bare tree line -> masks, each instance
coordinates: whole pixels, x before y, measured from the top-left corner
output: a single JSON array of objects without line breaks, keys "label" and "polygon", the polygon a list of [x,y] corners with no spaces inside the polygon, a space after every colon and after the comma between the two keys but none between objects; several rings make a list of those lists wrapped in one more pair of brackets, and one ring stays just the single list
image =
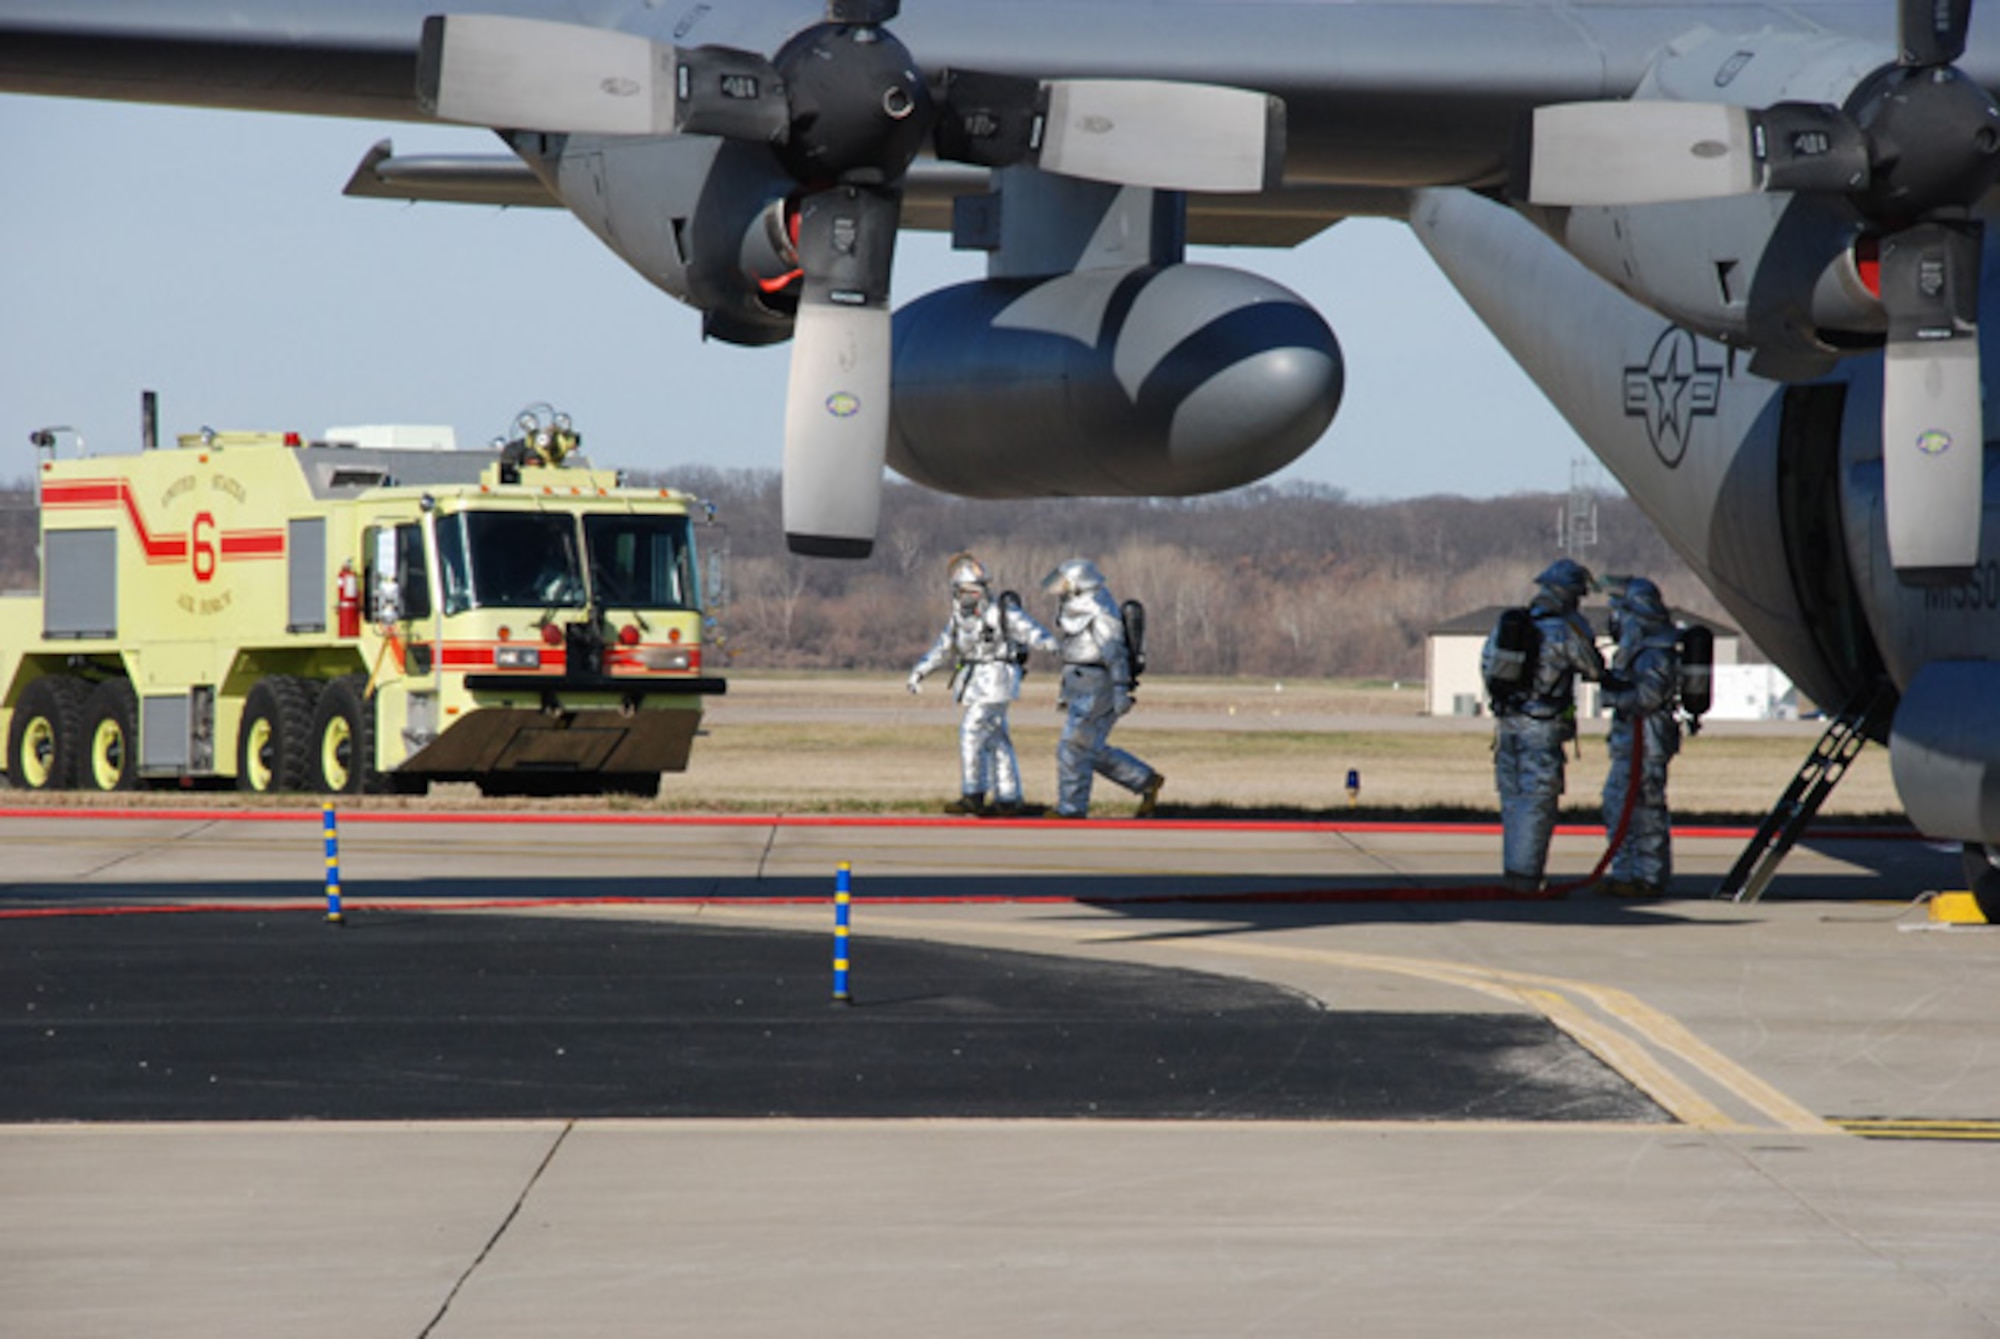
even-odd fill
[{"label": "bare tree line", "polygon": [[[1038,582],[1064,558],[1086,555],[1104,568],[1118,597],[1140,599],[1148,608],[1148,658],[1160,672],[1211,675],[1331,675],[1414,679],[1423,674],[1423,636],[1440,622],[1483,606],[1524,602],[1531,578],[1556,555],[1557,494],[1524,494],[1488,499],[1436,496],[1389,502],[1351,502],[1339,489],[1309,484],[1262,486],[1190,500],[1074,499],[996,502],[955,498],[897,482],[885,489],[881,538],[870,560],[847,562],[797,558],[783,547],[777,473],[699,467],[634,476],[634,482],[682,488],[714,503],[727,535],[729,600],[722,619],[733,664],[754,668],[901,669],[926,649],[946,616],[945,566],[950,555],[969,549],[1044,622],[1053,611]],[[1594,571],[1651,574],[1676,606],[1717,618],[1721,612],[1628,498],[1600,496],[1599,545],[1580,556]],[[19,486],[0,490],[0,589],[34,589],[37,578],[35,494]]]},{"label": "bare tree line", "polygon": [[[748,667],[891,669],[905,666],[930,643],[946,614],[945,567],[950,555],[969,549],[1040,618],[1052,612],[1038,582],[1064,558],[1084,555],[1100,563],[1119,598],[1138,598],[1148,607],[1148,656],[1159,671],[1205,675],[1264,674],[1416,678],[1422,676],[1424,636],[1437,624],[1477,608],[1526,601],[1534,574],[1555,557],[1558,509],[1567,496],[1526,494],[1490,499],[1437,496],[1390,502],[1355,502],[1323,485],[1258,486],[1198,500],[1072,499],[1002,502],[956,499],[902,483],[887,487],[877,552],[860,563],[801,559],[783,550],[776,473],[695,468],[647,476],[645,482],[681,487],[713,501],[728,532],[730,601],[723,617],[734,663]],[[1722,613],[1629,498],[1599,496],[1599,545],[1579,556],[1597,572],[1643,572],[1657,580],[1675,605],[1715,618]]]}]

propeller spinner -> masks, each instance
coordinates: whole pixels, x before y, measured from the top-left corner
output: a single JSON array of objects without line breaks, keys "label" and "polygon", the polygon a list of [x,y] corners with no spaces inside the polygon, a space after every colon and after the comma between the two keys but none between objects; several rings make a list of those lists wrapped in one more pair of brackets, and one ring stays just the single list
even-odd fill
[{"label": "propeller spinner", "polygon": [[773,56],[726,47],[675,48],[628,33],[487,14],[427,18],[419,65],[419,97],[440,118],[504,128],[637,135],[699,134],[767,144],[798,185],[796,250],[803,277],[788,384],[784,458],[784,524],[792,551],[819,556],[864,557],[873,550],[889,424],[891,355],[890,275],[906,170],[929,138],[940,156],[992,167],[1028,163],[1053,172],[1122,184],[1175,190],[1258,191],[1278,183],[1283,153],[1282,105],[1275,97],[1243,90],[1139,80],[1039,80],[948,70],[927,80],[908,50],[883,26],[898,13],[898,0],[829,0],[826,19],[794,36]]},{"label": "propeller spinner", "polygon": [[1906,583],[1959,581],[1976,562],[1980,546],[1984,438],[1976,315],[1984,231],[1971,208],[2000,176],[2000,105],[1953,64],[1964,50],[1971,0],[1898,0],[1899,58],[1862,79],[1843,107],[1791,102],[1760,108],[1677,102],[1584,103],[1538,109],[1535,119],[1530,200],[1542,204],[1595,205],[1658,203],[1766,191],[1842,197],[1876,233],[1881,255],[1880,298],[1888,320],[1883,402],[1884,489],[1890,560]]}]

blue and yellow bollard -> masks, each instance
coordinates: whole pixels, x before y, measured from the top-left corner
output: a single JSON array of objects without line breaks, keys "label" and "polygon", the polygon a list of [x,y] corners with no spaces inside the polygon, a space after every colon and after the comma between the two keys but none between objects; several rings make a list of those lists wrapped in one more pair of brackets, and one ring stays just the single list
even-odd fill
[{"label": "blue and yellow bollard", "polygon": [[323,830],[325,845],[326,890],[327,908],[326,919],[330,924],[345,925],[341,904],[337,825],[334,806],[330,801],[323,805]]},{"label": "blue and yellow bollard", "polygon": [[837,867],[835,901],[835,918],[833,976],[833,1003],[843,1005],[852,1004],[852,999],[849,984],[849,950],[851,895],[851,864],[842,861]]}]

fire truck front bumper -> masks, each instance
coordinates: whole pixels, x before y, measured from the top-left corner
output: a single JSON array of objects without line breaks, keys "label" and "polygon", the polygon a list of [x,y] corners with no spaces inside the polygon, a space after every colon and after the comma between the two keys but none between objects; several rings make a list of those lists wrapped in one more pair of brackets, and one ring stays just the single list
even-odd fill
[{"label": "fire truck front bumper", "polygon": [[[702,712],[698,694],[724,692],[724,680],[710,679],[636,684],[596,680],[571,686],[571,680],[528,680],[522,676],[468,675],[467,686],[480,694],[506,693],[501,704],[483,705],[463,715],[407,759],[397,771],[443,779],[517,773],[586,775],[677,772],[686,770]],[[663,696],[683,699],[670,705],[653,703]]]}]

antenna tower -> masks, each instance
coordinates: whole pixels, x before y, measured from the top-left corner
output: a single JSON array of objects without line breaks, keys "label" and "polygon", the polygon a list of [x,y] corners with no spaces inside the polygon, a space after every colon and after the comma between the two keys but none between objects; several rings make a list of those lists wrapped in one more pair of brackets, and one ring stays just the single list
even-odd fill
[{"label": "antenna tower", "polygon": [[1598,491],[1593,485],[1594,463],[1579,457],[1572,462],[1570,491],[1567,500],[1558,510],[1557,525],[1557,546],[1563,551],[1579,559],[1585,550],[1599,543],[1598,522]]}]

